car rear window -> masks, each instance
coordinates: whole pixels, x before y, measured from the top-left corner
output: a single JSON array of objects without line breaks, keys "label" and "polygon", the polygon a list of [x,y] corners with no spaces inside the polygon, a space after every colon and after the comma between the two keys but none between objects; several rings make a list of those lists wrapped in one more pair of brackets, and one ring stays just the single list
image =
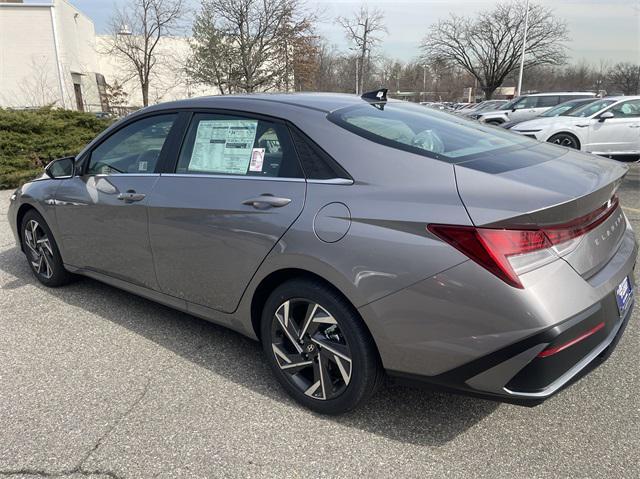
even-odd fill
[{"label": "car rear window", "polygon": [[455,163],[470,159],[477,155],[504,149],[530,146],[533,140],[496,127],[489,126],[406,102],[390,102],[386,103],[366,103],[341,109],[329,114],[328,119],[340,126],[360,136],[383,145],[429,157]]}]

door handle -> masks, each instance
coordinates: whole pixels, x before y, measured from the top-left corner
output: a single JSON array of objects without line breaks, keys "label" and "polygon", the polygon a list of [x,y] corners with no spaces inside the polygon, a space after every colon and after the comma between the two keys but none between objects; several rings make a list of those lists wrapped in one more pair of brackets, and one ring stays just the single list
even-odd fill
[{"label": "door handle", "polygon": [[266,209],[270,207],[282,207],[288,205],[292,200],[288,198],[278,197],[274,196],[270,194],[264,194],[255,198],[251,198],[243,201],[242,204],[252,206],[257,209]]},{"label": "door handle", "polygon": [[640,128],[640,124],[636,125],[631,125],[628,127],[633,128]]},{"label": "door handle", "polygon": [[120,193],[117,197],[117,199],[125,202],[126,203],[130,203],[137,202],[143,200],[146,196],[145,194],[137,193],[133,190],[129,190],[125,193]]},{"label": "door handle", "polygon": [[584,128],[589,126],[589,124],[577,124],[579,125],[575,125],[575,126],[580,128]]}]

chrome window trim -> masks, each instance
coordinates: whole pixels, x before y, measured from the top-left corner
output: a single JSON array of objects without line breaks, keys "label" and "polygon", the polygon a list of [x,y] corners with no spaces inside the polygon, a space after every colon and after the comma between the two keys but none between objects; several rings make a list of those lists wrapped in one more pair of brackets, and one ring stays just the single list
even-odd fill
[{"label": "chrome window trim", "polygon": [[294,178],[280,177],[269,177],[238,175],[224,175],[208,174],[186,173],[162,173],[159,175],[164,177],[197,178],[222,179],[247,180],[272,181],[287,182],[304,182],[316,184],[347,185],[354,185],[354,181],[350,179],[340,178],[327,179],[323,180],[317,179]]},{"label": "chrome window trim", "polygon": [[258,176],[234,175],[199,174],[195,173],[161,173],[160,176],[164,177],[197,178],[222,179],[243,180],[275,181],[286,182],[304,182],[307,181],[303,178],[270,177]]},{"label": "chrome window trim", "polygon": [[81,177],[95,177],[99,178],[120,177],[156,177],[160,176],[160,173],[120,173],[106,174],[100,173],[102,174],[89,174],[81,175]]},{"label": "chrome window trim", "polygon": [[353,185],[355,180],[344,178],[333,178],[331,179],[311,179],[307,180],[308,183],[319,184],[342,185]]}]

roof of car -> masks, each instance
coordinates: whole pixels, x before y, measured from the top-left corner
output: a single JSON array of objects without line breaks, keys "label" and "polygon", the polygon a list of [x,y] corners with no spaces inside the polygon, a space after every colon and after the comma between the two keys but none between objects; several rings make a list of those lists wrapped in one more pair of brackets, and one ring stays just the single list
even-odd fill
[{"label": "roof of car", "polygon": [[[146,111],[174,108],[216,108],[222,102],[228,105],[228,101],[238,102],[238,108],[250,107],[253,102],[270,102],[276,104],[286,104],[320,111],[328,113],[337,109],[365,102],[361,97],[353,94],[329,93],[256,93],[252,94],[243,94],[210,96],[187,99],[165,103],[149,107]],[[391,99],[387,101],[397,101]]]},{"label": "roof of car", "polygon": [[593,92],[581,92],[562,91],[558,92],[550,92],[536,93],[524,94],[521,96],[546,96],[567,95],[590,95],[594,96],[597,95]]}]

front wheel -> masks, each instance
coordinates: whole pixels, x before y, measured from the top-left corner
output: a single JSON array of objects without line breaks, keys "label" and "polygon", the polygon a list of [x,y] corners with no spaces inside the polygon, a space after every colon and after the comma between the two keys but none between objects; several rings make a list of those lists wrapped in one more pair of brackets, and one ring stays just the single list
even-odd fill
[{"label": "front wheel", "polygon": [[370,335],[357,313],[336,291],[319,281],[307,280],[293,280],[283,284],[274,290],[267,301],[263,310],[261,329],[261,336],[264,350],[275,376],[286,391],[301,404],[317,412],[328,414],[340,414],[353,409],[367,400],[375,391],[382,381],[383,373],[377,351]]},{"label": "front wheel", "polygon": [[57,287],[67,284],[73,280],[73,275],[65,269],[56,242],[50,229],[42,216],[34,210],[30,210],[24,216],[21,223],[21,232],[23,248],[28,260],[30,268],[38,280],[43,284],[50,287]]},{"label": "front wheel", "polygon": [[547,140],[550,144],[551,143],[569,148],[579,150],[580,146],[578,141],[576,137],[570,134],[564,133],[560,133],[552,136]]}]

